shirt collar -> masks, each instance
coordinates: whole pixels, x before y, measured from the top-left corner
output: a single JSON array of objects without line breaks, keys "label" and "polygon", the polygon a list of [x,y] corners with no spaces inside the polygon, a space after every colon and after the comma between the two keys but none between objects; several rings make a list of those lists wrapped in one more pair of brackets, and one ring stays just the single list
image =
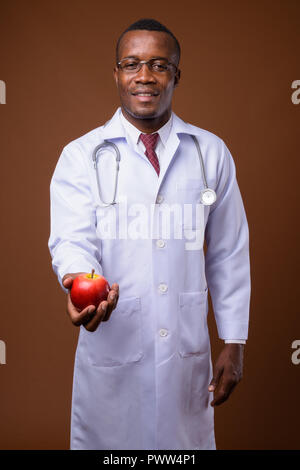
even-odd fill
[{"label": "shirt collar", "polygon": [[[126,138],[126,134],[125,129],[121,121],[121,108],[119,107],[114,114],[111,119],[107,121],[104,125],[98,128],[102,139],[111,140],[122,138]],[[204,133],[202,129],[185,122],[181,119],[172,111],[172,123],[170,127],[170,131],[174,135],[186,134],[193,135],[191,134],[200,136]],[[125,125],[129,123],[124,117]],[[162,135],[162,139],[166,139]],[[168,122],[164,125],[167,126]],[[160,132],[163,128],[158,131]]]},{"label": "shirt collar", "polygon": [[[131,140],[134,144],[138,144],[139,138],[141,134],[141,131],[134,126],[126,119],[121,110],[120,111],[120,120],[125,130],[125,131]],[[157,132],[164,146],[166,146],[167,141],[171,131],[173,119],[172,113],[170,118]]]}]

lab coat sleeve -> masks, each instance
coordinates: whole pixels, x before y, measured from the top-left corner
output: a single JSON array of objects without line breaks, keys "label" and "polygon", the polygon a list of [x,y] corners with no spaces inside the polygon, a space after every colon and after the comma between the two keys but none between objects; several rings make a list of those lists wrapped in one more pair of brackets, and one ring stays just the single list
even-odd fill
[{"label": "lab coat sleeve", "polygon": [[96,273],[102,274],[101,263],[101,255],[96,234],[96,216],[90,188],[87,168],[82,154],[78,148],[69,149],[65,147],[59,159],[51,180],[50,189],[51,229],[48,245],[52,259],[53,269],[63,290],[67,292],[62,283],[62,278],[66,273],[79,272],[91,272],[93,267]]},{"label": "lab coat sleeve", "polygon": [[207,222],[205,235],[206,243],[206,254],[205,269],[207,282],[213,306],[219,337],[224,340],[236,338],[247,339],[248,335],[250,295],[249,233],[247,220],[242,199],[236,178],[235,164],[231,155],[223,141],[219,170],[218,182],[216,187],[217,201],[212,207]]}]

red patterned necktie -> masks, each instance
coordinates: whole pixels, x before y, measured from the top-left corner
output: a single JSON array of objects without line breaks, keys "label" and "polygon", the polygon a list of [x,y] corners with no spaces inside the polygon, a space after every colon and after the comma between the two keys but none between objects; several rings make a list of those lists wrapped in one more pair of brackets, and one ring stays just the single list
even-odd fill
[{"label": "red patterned necktie", "polygon": [[154,149],[155,149],[159,135],[158,133],[153,133],[155,134],[141,134],[140,137],[146,149],[145,154],[153,166],[159,177],[160,170],[160,167],[157,155],[156,154]]}]

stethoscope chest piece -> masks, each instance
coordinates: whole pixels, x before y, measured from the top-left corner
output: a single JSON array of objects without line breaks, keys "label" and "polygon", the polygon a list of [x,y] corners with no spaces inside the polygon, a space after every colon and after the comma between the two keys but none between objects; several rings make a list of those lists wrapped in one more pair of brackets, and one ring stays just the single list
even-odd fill
[{"label": "stethoscope chest piece", "polygon": [[208,206],[213,204],[216,200],[217,199],[215,191],[209,188],[206,188],[201,191],[201,193],[200,200],[203,205],[207,205]]}]

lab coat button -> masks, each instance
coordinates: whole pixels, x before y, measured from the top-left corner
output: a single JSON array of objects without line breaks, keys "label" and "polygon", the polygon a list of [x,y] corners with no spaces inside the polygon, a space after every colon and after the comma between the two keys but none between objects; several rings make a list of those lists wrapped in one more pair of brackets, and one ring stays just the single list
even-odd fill
[{"label": "lab coat button", "polygon": [[159,290],[161,293],[165,293],[167,291],[168,287],[166,284],[162,283],[159,285]]},{"label": "lab coat button", "polygon": [[156,244],[158,248],[162,248],[166,245],[165,244],[164,240],[160,240],[162,239],[158,240],[157,240]]},{"label": "lab coat button", "polygon": [[159,205],[162,201],[163,203],[164,198],[160,193],[157,197],[156,201]]},{"label": "lab coat button", "polygon": [[161,337],[166,337],[168,334],[168,330],[166,329],[161,329],[160,328],[159,333]]}]

